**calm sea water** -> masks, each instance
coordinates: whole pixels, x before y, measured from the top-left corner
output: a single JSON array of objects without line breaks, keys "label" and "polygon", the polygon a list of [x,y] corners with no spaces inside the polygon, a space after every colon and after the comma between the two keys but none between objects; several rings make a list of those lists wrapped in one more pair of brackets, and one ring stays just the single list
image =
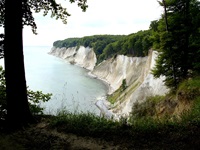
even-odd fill
[{"label": "calm sea water", "polygon": [[91,112],[97,114],[101,113],[95,105],[96,99],[105,96],[108,89],[104,83],[99,80],[92,78],[88,76],[88,71],[80,67],[70,64],[64,60],[48,54],[52,47],[37,47],[24,47],[24,53],[25,67],[27,86],[32,90],[36,91],[38,90],[44,93],[52,93],[53,95],[50,101],[47,102],[41,105],[45,108],[45,113],[55,114],[59,111],[63,109],[73,112],[75,111],[82,112]]}]

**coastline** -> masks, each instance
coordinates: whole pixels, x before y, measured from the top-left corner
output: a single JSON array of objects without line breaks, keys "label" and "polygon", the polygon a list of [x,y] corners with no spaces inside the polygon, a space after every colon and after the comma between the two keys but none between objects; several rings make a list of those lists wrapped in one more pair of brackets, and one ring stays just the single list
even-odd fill
[{"label": "coastline", "polygon": [[97,79],[103,82],[108,88],[107,94],[112,94],[114,91],[114,89],[108,81],[93,74],[92,73],[91,69],[90,71],[89,69],[88,76],[89,76],[93,78]]},{"label": "coastline", "polygon": [[[96,107],[100,110],[100,115],[102,115],[102,116],[107,118],[108,119],[119,120],[119,116],[117,114],[113,113],[111,108],[111,104],[107,99],[107,95],[104,96],[99,98],[97,98],[95,103]],[[112,94],[114,92],[113,88],[109,82],[104,79],[101,78],[91,73],[93,72],[89,71],[88,73],[88,77],[89,76],[96,79],[100,80],[108,87],[108,91],[107,94]]]},{"label": "coastline", "polygon": [[62,58],[55,55],[51,52],[48,52],[48,54],[62,59],[65,60],[72,65],[74,65],[87,70],[88,71],[87,76],[88,74],[88,77],[96,79],[101,81],[107,88],[106,95],[102,96],[103,97],[96,98],[94,105],[98,108],[103,116],[109,119],[116,119],[120,117],[115,116],[117,115],[113,113],[110,109],[110,105],[111,105],[109,101],[107,99],[107,94],[112,94],[114,92],[114,88],[112,87],[111,83],[110,83],[106,80],[93,74],[92,72],[93,70],[86,68],[80,65],[75,63],[76,64],[72,64],[67,60]]}]

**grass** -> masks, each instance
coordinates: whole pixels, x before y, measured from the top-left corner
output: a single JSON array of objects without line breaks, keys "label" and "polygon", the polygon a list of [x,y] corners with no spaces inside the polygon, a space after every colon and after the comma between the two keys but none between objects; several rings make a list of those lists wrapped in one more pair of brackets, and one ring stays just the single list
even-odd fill
[{"label": "grass", "polygon": [[103,136],[109,132],[110,134],[112,131],[112,135],[115,134],[119,133],[121,127],[122,122],[116,122],[112,120],[104,118],[104,117],[97,116],[91,113],[73,113],[65,111],[61,111],[50,123],[50,126],[53,128],[60,126],[59,130],[66,132],[70,132],[78,135],[91,136],[96,137]]},{"label": "grass", "polygon": [[[139,84],[140,83],[134,83],[136,84],[132,84],[131,87],[129,87],[125,89],[124,89],[122,85],[118,88],[120,89],[118,89],[112,94],[107,96],[108,101],[112,104],[117,103],[115,102],[120,101],[122,102],[125,98],[126,96],[130,96],[131,92],[133,92],[135,89]],[[123,91],[123,95],[122,93]]]},{"label": "grass", "polygon": [[108,101],[112,104],[114,104],[116,102],[117,98],[120,98],[118,97],[122,94],[121,93],[122,88],[120,86],[120,88],[116,90],[113,94],[107,96]]},{"label": "grass", "polygon": [[[50,121],[49,127],[58,131],[62,133],[72,133],[80,136],[87,137],[99,138],[108,141],[123,145],[131,149],[133,148],[140,149],[158,149],[162,148],[167,147],[167,149],[175,149],[173,148],[182,149],[190,149],[190,148],[194,149],[200,144],[200,140],[197,138],[200,134],[200,120],[193,122],[188,121],[186,122],[178,122],[162,119],[164,120],[156,120],[149,117],[145,117],[129,122],[125,118],[118,121],[109,120],[89,113],[87,114],[77,114],[65,112],[61,112],[60,114]],[[200,116],[200,114],[197,115]]]},{"label": "grass", "polygon": [[[0,131],[0,149],[41,149],[46,150],[53,149],[57,150],[64,149],[59,147],[66,147],[70,144],[63,140],[63,135],[68,134],[73,134],[88,139],[88,137],[94,138],[98,141],[101,140],[106,141],[115,145],[120,145],[122,149],[138,149],[136,150],[145,149],[197,149],[200,143],[199,137],[200,133],[200,120],[192,121],[176,122],[168,120],[156,120],[149,117],[145,117],[139,118],[131,122],[123,117],[120,121],[115,121],[100,117],[90,113],[72,113],[65,111],[61,111],[58,115],[54,116],[44,116],[46,115],[38,116],[42,119],[38,122],[45,125],[44,127],[37,129],[36,126],[32,125],[29,127],[12,134],[8,134]],[[58,138],[50,133],[56,131],[61,134],[62,134],[62,138]],[[200,114],[196,114],[199,118]],[[200,102],[198,102],[199,107],[200,106]]]},{"label": "grass", "polygon": [[[45,149],[58,149],[59,146],[69,146],[70,143],[67,143],[61,139],[57,140],[57,137],[51,135],[52,130],[64,134],[74,134],[85,138],[89,137],[106,141],[114,144],[115,145],[121,145],[122,149],[187,149],[198,149],[200,144],[199,135],[200,137],[200,78],[195,78],[187,80],[179,86],[179,88],[176,93],[176,96],[170,95],[172,98],[177,97],[180,102],[185,101],[193,101],[191,109],[186,111],[181,114],[180,119],[169,119],[168,117],[156,118],[155,115],[155,108],[158,104],[166,99],[166,97],[160,96],[150,97],[144,104],[138,104],[137,109],[132,114],[131,119],[122,118],[118,121],[106,118],[90,113],[74,113],[62,110],[55,116],[49,116],[41,115],[40,118],[44,118],[38,122],[45,124],[44,128],[34,131],[36,127],[27,130],[32,131],[25,134],[24,133],[27,129],[18,132],[11,135],[0,131],[0,149],[19,149],[36,147],[40,149],[39,145],[44,145]],[[48,134],[44,134],[44,130],[47,130]],[[1,127],[1,131],[4,131]]]},{"label": "grass", "polygon": [[140,103],[136,102],[133,106],[131,114],[132,118],[130,118],[135,120],[136,118],[139,119],[143,117],[149,117],[156,116],[156,106],[157,106],[159,102],[163,101],[166,98],[163,96],[156,95],[156,96],[147,97],[146,101]]}]

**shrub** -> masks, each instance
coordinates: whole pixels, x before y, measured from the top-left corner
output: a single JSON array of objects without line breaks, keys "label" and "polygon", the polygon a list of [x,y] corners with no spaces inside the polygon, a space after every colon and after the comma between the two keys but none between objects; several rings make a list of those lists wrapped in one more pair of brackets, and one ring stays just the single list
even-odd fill
[{"label": "shrub", "polygon": [[145,101],[140,103],[138,102],[136,102],[133,106],[131,114],[131,119],[135,120],[136,119],[141,119],[143,117],[151,117],[155,115],[156,115],[156,105],[165,98],[163,97],[165,96],[157,96],[159,95],[156,96],[148,97]]},{"label": "shrub", "polygon": [[200,97],[200,77],[198,76],[199,77],[195,77],[191,79],[188,79],[181,83],[178,89],[177,93],[179,97],[179,99],[189,100],[193,100],[197,98],[199,95]]}]

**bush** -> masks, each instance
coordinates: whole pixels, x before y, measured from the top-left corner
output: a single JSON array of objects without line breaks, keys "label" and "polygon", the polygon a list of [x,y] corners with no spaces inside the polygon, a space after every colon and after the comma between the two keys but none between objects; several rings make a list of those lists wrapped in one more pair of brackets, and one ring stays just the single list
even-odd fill
[{"label": "bush", "polygon": [[165,96],[157,96],[159,95],[155,96],[149,97],[146,99],[146,101],[140,103],[138,102],[135,103],[132,109],[131,115],[131,119],[135,120],[136,119],[140,119],[144,117],[146,118],[147,117],[151,117],[156,115],[156,105],[165,98],[163,97]]},{"label": "bush", "polygon": [[181,83],[178,89],[177,93],[180,100],[182,99],[187,100],[193,100],[197,98],[199,95],[200,97],[200,77],[198,76],[191,79],[188,79]]}]

